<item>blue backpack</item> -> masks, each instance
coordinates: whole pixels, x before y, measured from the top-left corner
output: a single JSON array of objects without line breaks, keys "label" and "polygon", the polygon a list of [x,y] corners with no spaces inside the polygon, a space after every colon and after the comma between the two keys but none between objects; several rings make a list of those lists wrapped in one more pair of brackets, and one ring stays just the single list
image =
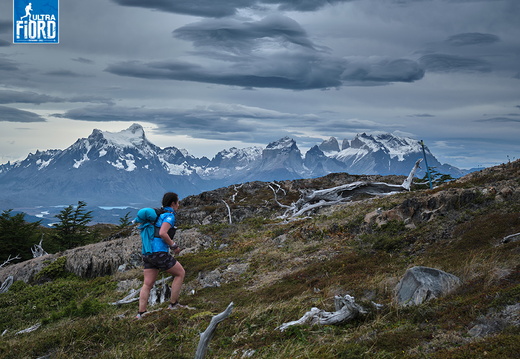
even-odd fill
[{"label": "blue backpack", "polygon": [[[160,215],[166,212],[163,208],[142,208],[137,212],[137,216],[133,222],[141,224],[137,227],[140,229],[140,234],[142,242],[142,254],[148,254],[152,253],[152,248],[151,244],[154,238],[155,237],[159,237],[159,227],[156,226],[156,223]],[[176,227],[171,227],[168,233],[171,239],[174,237],[176,231]]]}]

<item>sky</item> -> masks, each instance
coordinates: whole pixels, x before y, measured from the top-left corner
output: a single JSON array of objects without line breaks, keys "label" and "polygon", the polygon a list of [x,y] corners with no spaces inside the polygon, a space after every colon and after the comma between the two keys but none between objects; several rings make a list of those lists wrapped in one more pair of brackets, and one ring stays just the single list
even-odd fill
[{"label": "sky", "polygon": [[262,146],[286,136],[293,138],[302,152],[328,138],[351,139],[358,133],[390,133],[422,140],[440,161],[465,169],[492,166],[520,158],[520,0],[207,0],[62,0],[59,4],[59,44],[13,44],[13,2],[27,3],[31,0],[3,0],[0,4],[0,164],[23,159],[37,150],[66,149],[78,139],[88,137],[94,129],[116,133],[137,122],[144,127],[148,140],[161,147],[173,146],[184,149],[194,156],[211,158],[222,149]]}]

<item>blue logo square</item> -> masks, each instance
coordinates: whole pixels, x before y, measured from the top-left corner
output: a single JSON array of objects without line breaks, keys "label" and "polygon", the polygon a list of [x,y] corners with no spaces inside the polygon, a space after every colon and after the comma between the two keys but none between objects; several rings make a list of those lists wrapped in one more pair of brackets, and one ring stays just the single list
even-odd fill
[{"label": "blue logo square", "polygon": [[59,0],[13,0],[13,43],[17,44],[38,43],[59,43]]}]

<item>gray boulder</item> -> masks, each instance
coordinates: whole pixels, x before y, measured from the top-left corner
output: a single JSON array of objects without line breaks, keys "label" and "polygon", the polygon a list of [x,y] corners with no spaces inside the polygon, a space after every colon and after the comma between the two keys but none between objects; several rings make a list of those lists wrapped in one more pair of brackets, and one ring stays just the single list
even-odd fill
[{"label": "gray boulder", "polygon": [[418,305],[432,299],[441,297],[449,293],[461,285],[461,280],[455,275],[437,269],[421,266],[417,266],[407,270],[404,275],[395,288],[395,294],[397,303],[402,306]]}]

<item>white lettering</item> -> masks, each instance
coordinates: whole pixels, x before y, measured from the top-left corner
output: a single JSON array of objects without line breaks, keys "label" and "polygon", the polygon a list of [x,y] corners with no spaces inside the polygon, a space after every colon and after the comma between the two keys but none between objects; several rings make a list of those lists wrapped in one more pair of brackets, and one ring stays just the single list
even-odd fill
[{"label": "white lettering", "polygon": [[29,21],[27,28],[27,33],[26,37],[27,37],[32,40],[36,39],[37,35],[37,22],[35,21]]},{"label": "white lettering", "polygon": [[23,21],[16,21],[16,38],[19,39],[21,38],[21,32],[24,28]]},{"label": "white lettering", "polygon": [[34,14],[26,13],[26,16],[21,17],[20,20],[15,21],[14,32],[15,42],[52,42],[53,40],[57,40],[58,32],[57,30],[58,26],[57,17],[53,14]]},{"label": "white lettering", "polygon": [[55,39],[56,37],[56,22],[54,21],[48,21],[47,24],[47,38],[50,39]]}]

